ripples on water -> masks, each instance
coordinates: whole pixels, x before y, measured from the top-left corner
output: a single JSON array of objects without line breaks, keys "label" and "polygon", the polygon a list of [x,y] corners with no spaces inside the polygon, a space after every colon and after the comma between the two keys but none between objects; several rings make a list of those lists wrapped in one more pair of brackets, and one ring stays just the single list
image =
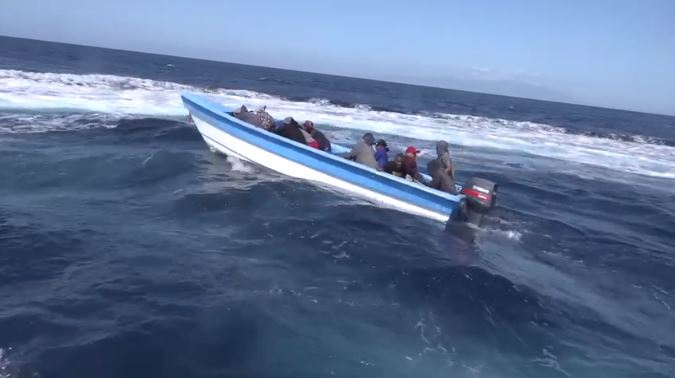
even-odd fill
[{"label": "ripples on water", "polygon": [[[48,76],[2,71],[0,93],[0,177],[0,377],[212,376],[261,377],[371,376],[394,377],[666,377],[675,375],[674,266],[675,195],[672,190],[672,148],[666,144],[568,132],[477,115],[444,116],[462,177],[480,175],[500,182],[500,207],[479,231],[460,225],[447,226],[374,206],[349,196],[211,153],[193,128],[184,123],[175,91],[182,85],[129,78],[125,87],[112,85],[116,77]],[[251,91],[224,95],[226,101],[268,102],[280,112],[316,119],[331,138],[344,142],[357,139],[366,127],[382,133],[395,149],[410,143],[388,126],[405,124],[416,146],[431,152],[441,118],[389,109],[342,106],[330,101],[293,102]],[[45,88],[64,88],[62,82],[86,82],[60,94],[67,106],[59,108],[59,96],[47,96]],[[30,109],[16,99],[40,92],[41,109]],[[550,156],[528,149],[548,140],[556,143]],[[490,126],[498,131],[490,144],[476,141],[476,135],[489,135]],[[129,109],[153,109],[150,118]]]}]

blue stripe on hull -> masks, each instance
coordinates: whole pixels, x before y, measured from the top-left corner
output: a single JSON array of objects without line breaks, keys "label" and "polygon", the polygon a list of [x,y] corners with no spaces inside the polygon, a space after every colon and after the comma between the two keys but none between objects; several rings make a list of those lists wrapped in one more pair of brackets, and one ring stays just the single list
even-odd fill
[{"label": "blue stripe on hull", "polygon": [[394,176],[379,172],[353,162],[290,140],[243,122],[228,114],[231,110],[221,105],[194,94],[183,94],[182,98],[185,106],[194,116],[206,122],[210,125],[226,133],[272,153],[357,186],[362,187],[385,196],[391,197],[441,214],[447,214],[449,219],[453,219],[456,215],[459,204],[463,197],[448,194],[414,184]]}]

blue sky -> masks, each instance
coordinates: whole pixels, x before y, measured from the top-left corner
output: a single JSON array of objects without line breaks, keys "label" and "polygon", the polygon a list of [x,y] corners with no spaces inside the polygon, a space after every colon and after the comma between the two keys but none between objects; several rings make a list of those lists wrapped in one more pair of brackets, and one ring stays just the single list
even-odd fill
[{"label": "blue sky", "polygon": [[71,0],[3,0],[0,16],[0,35],[5,35],[168,54],[317,72],[424,84],[429,85],[669,114],[675,114],[675,0],[625,0],[451,1],[367,1],[204,0],[184,1],[158,0],[117,0],[113,1]]}]

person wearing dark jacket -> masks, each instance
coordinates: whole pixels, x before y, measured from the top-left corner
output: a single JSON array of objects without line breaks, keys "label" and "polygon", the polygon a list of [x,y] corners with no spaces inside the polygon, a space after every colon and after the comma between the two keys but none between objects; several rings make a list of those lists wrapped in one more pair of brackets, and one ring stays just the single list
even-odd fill
[{"label": "person wearing dark jacket", "polygon": [[427,167],[428,172],[432,179],[428,186],[432,188],[452,194],[456,194],[456,191],[453,178],[449,175],[443,164],[440,159],[435,159],[428,162]]},{"label": "person wearing dark jacket", "polygon": [[374,152],[372,147],[375,143],[374,137],[372,133],[366,133],[362,138],[362,140],[355,144],[350,151],[341,155],[342,157],[354,160],[358,163],[365,165],[374,169],[378,169],[379,167],[374,157]]},{"label": "person wearing dark jacket", "polygon": [[327,152],[331,152],[331,144],[327,137],[320,131],[315,129],[313,121],[307,120],[304,123],[304,129],[310,134],[312,138],[318,142],[319,149]]},{"label": "person wearing dark jacket", "polygon": [[283,120],[283,123],[280,128],[277,128],[274,132],[277,134],[302,144],[307,144],[307,142],[302,129],[300,125],[291,117],[287,117],[287,118]]},{"label": "person wearing dark jacket", "polygon": [[380,168],[383,168],[387,164],[389,160],[388,155],[389,149],[388,149],[386,141],[380,138],[376,144],[376,150],[374,156]]},{"label": "person wearing dark jacket", "polygon": [[395,156],[394,160],[392,160],[385,164],[383,168],[383,171],[398,177],[405,178],[407,173],[404,163],[404,156],[401,152]]}]

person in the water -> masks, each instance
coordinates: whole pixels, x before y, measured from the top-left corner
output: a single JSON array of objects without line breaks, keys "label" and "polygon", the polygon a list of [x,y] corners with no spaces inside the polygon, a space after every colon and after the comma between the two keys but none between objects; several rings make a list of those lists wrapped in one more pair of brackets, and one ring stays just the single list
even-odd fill
[{"label": "person in the water", "polygon": [[376,144],[376,148],[374,156],[381,170],[389,161],[388,154],[389,150],[386,141],[383,139],[379,139]]},{"label": "person in the water", "polygon": [[306,120],[303,125],[306,132],[308,132],[314,140],[316,140],[318,144],[318,148],[323,151],[331,152],[331,144],[328,138],[320,131],[316,129],[313,122],[309,120]]},{"label": "person in the water", "polygon": [[374,152],[372,147],[375,143],[375,139],[372,133],[368,133],[364,134],[361,140],[354,145],[350,151],[341,155],[343,157],[354,160],[358,163],[365,165],[374,169],[378,169],[379,167],[374,157]]}]

